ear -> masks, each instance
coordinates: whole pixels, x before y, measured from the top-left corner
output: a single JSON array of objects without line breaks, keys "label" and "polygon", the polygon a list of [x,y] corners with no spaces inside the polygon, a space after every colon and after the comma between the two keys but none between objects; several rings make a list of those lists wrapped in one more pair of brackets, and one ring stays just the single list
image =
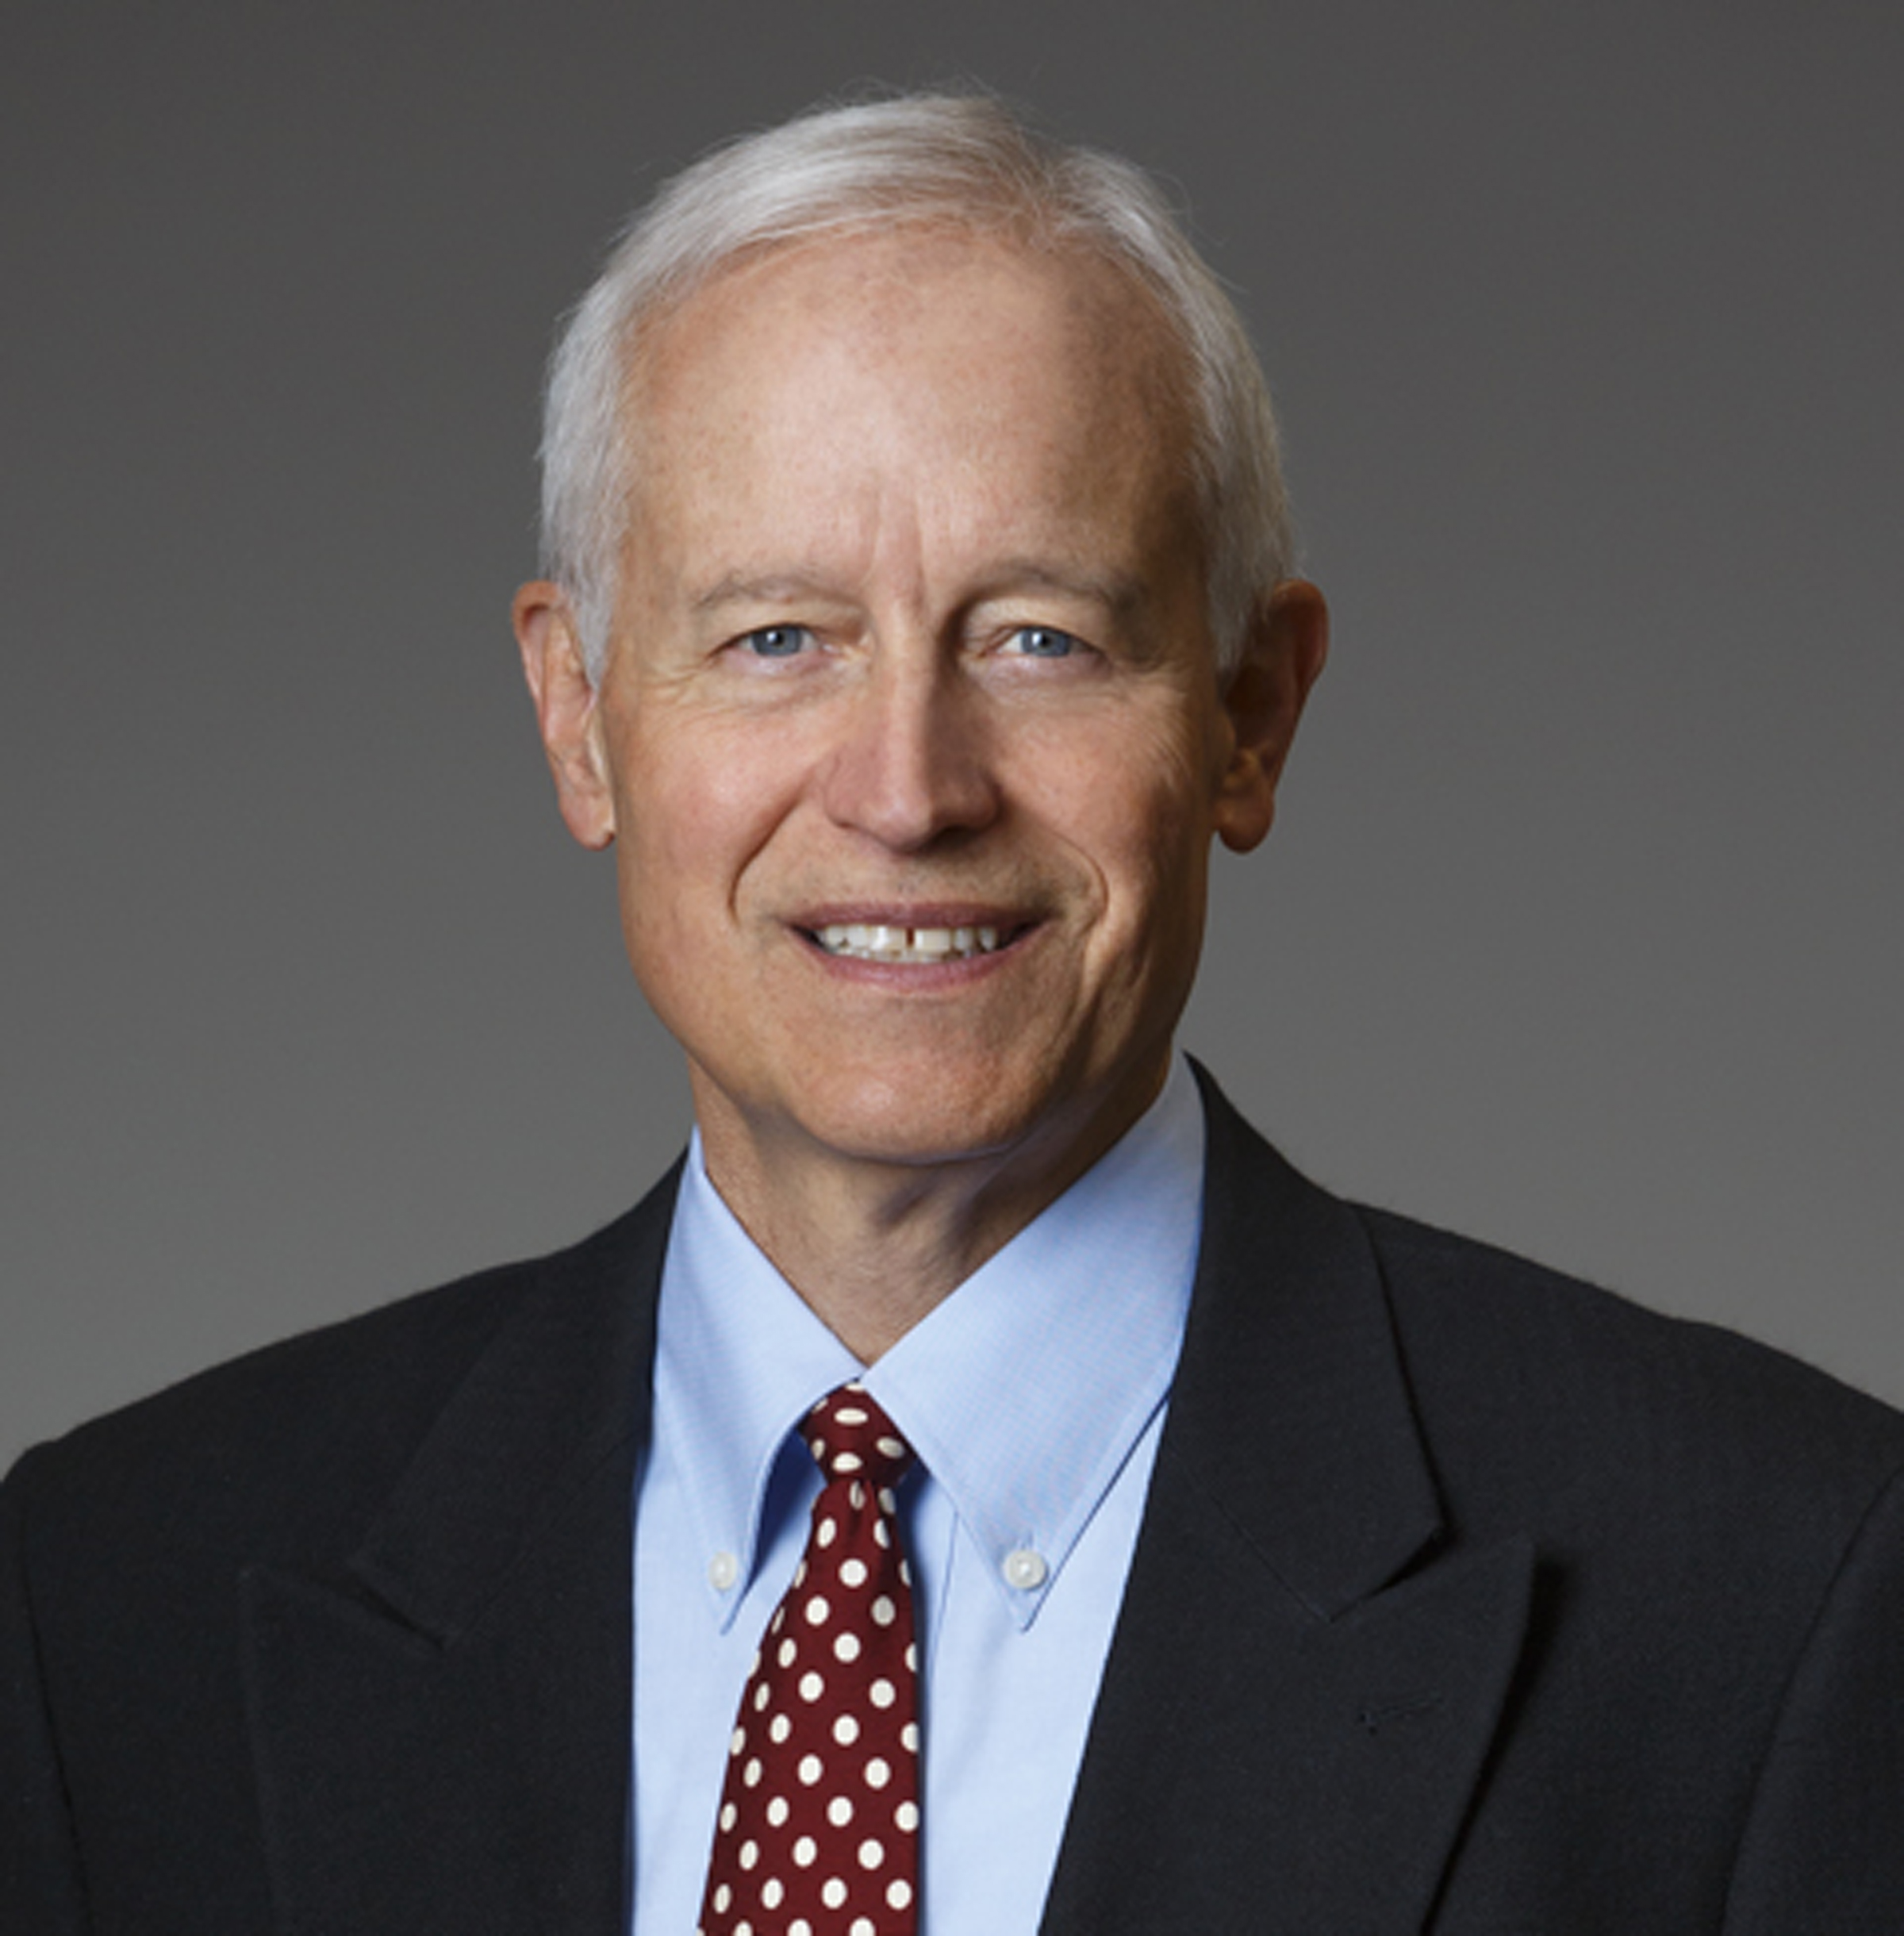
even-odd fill
[{"label": "ear", "polygon": [[1273,820],[1276,787],[1307,696],[1326,660],[1328,640],[1327,609],[1320,590],[1304,579],[1287,579],[1275,586],[1253,619],[1241,662],[1229,679],[1223,700],[1234,741],[1216,802],[1215,830],[1227,847],[1239,853],[1250,851],[1265,837]]},{"label": "ear", "polygon": [[587,848],[603,849],[613,839],[616,829],[613,789],[601,721],[597,691],[586,666],[570,608],[558,587],[546,580],[523,585],[512,601],[514,628],[563,818],[571,834]]}]

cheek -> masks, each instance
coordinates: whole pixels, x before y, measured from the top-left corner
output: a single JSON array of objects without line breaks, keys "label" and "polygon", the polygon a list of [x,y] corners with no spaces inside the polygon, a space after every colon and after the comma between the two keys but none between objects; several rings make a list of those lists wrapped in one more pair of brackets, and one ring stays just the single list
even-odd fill
[{"label": "cheek", "polygon": [[1119,722],[1119,730],[1098,736],[1046,762],[1050,824],[1058,826],[1097,878],[1105,922],[1118,945],[1145,947],[1169,937],[1154,932],[1159,920],[1169,925],[1184,910],[1200,908],[1211,824],[1214,789],[1207,772],[1207,749],[1183,720]]},{"label": "cheek", "polygon": [[647,951],[709,939],[710,926],[735,909],[744,893],[749,868],[783,822],[798,791],[771,747],[751,736],[664,723],[628,747],[618,809],[618,866],[624,924],[631,943]]}]

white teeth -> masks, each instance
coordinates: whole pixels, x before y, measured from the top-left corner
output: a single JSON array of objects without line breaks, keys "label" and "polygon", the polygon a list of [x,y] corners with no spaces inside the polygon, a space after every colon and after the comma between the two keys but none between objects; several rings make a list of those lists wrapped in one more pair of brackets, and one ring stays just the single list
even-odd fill
[{"label": "white teeth", "polygon": [[908,928],[874,923],[830,924],[813,932],[820,946],[829,954],[854,958],[901,962],[935,962],[994,951],[1000,947],[1000,930],[994,927]]}]

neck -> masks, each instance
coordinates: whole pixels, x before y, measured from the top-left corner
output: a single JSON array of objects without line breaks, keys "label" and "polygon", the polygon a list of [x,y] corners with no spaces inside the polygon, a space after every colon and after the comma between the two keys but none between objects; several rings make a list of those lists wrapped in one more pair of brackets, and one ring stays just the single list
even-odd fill
[{"label": "neck", "polygon": [[1112,1108],[1100,1108],[1081,1124],[1047,1124],[1008,1147],[935,1162],[904,1162],[850,1156],[816,1145],[795,1129],[766,1131],[697,1085],[697,1110],[708,1177],[748,1235],[826,1325],[865,1364],[873,1362],[1044,1210],[1111,1147],[1146,1110],[1161,1088],[1161,1071]]}]

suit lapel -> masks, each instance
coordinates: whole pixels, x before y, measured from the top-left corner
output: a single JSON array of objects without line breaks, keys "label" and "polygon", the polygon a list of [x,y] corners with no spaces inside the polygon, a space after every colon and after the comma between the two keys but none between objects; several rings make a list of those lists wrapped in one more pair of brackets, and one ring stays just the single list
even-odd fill
[{"label": "suit lapel", "polygon": [[[1487,1754],[1520,1648],[1533,1560],[1522,1544],[1444,1551],[1434,1488],[1415,1429],[1374,1258],[1355,1214],[1296,1176],[1209,1089],[1210,1176],[1199,1281],[1146,1515],[1042,1925],[1049,1936],[1154,1936],[1173,1930],[1408,1931],[1424,1925]],[[461,1936],[538,1928],[610,1936],[625,1929],[631,1490],[649,1392],[654,1304],[676,1181],[671,1177],[627,1219],[546,1266],[437,1420],[340,1580],[312,1580],[259,1566],[244,1576],[244,1665],[264,1830],[282,1936],[455,1928]]]},{"label": "suit lapel", "polygon": [[536,1928],[608,1936],[625,1928],[631,1483],[646,1427],[655,1296],[674,1192],[672,1176],[635,1212],[583,1246],[547,1262],[436,1420],[340,1581],[312,1581],[259,1566],[244,1576],[244,1661],[258,1783],[280,1927],[289,1936],[455,1929],[460,1936]]},{"label": "suit lapel", "polygon": [[1532,1574],[1532,1551],[1518,1541],[1472,1551],[1445,1547],[1435,1490],[1415,1424],[1375,1259],[1356,1214],[1299,1177],[1237,1117],[1205,1078],[1210,1139],[1203,1246],[1189,1324],[1139,1540],[1043,1923],[1046,1935],[1242,1928],[1263,1932],[1405,1931],[1423,1926],[1484,1762],[1518,1655]]}]

